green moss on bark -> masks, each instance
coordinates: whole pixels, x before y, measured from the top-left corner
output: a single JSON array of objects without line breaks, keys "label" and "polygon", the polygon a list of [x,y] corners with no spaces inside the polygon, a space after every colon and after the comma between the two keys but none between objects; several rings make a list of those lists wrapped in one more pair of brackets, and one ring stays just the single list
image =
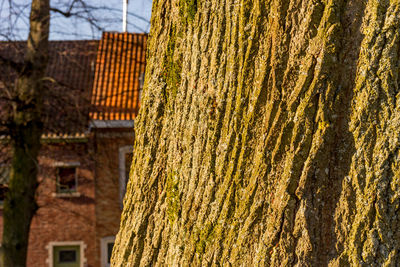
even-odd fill
[{"label": "green moss on bark", "polygon": [[203,226],[201,228],[196,226],[194,231],[193,232],[193,237],[195,244],[195,249],[197,254],[201,257],[204,253],[206,249],[206,246],[210,245],[211,243],[214,239],[214,233],[213,228],[214,230],[212,223],[208,222]]},{"label": "green moss on bark", "polygon": [[[154,43],[148,73],[147,89],[156,97],[164,87],[166,100],[174,108],[157,116],[157,99],[144,103],[140,117],[143,127],[136,128],[139,136],[147,135],[148,140],[139,144],[131,197],[147,200],[126,206],[129,226],[123,225],[116,246],[131,253],[132,257],[126,261],[115,256],[116,266],[153,264],[179,266],[225,265],[240,266],[340,266],[344,265],[397,266],[400,261],[400,242],[398,208],[399,204],[399,166],[391,162],[398,162],[400,115],[398,107],[398,78],[394,72],[398,70],[400,39],[398,34],[400,10],[396,1],[309,1],[213,1],[212,2],[171,1],[157,7],[156,15],[164,19],[164,9],[172,12],[165,25],[153,25],[159,34],[152,39]],[[147,230],[130,244],[126,236],[136,224]],[[166,73],[160,78],[158,58],[165,58]],[[181,174],[178,180],[173,172],[163,180],[165,165]],[[149,187],[168,191],[158,198]],[[146,156],[153,158],[151,168],[141,163]],[[145,218],[157,218],[157,222],[147,222]],[[169,47],[156,50],[158,43]],[[152,151],[151,156],[140,151]]]},{"label": "green moss on bark", "polygon": [[181,14],[182,21],[188,23],[188,24],[192,23],[194,19],[197,12],[197,0],[179,0],[180,16]]},{"label": "green moss on bark", "polygon": [[182,56],[176,52],[177,41],[178,35],[177,37],[176,27],[172,27],[170,34],[170,38],[169,38],[163,64],[163,75],[166,85],[165,89],[164,94],[166,100],[167,106],[171,106],[177,94],[178,89],[180,85],[181,80],[182,64]]},{"label": "green moss on bark", "polygon": [[179,178],[176,172],[171,172],[167,177],[166,186],[167,208],[167,212],[168,218],[171,224],[180,216],[181,212],[180,194],[179,191]]}]

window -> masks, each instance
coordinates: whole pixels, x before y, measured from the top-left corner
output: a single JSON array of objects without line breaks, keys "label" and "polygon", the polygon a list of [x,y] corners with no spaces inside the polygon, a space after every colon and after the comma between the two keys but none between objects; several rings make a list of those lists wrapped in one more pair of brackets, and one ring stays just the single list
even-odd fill
[{"label": "window", "polygon": [[110,265],[110,261],[114,244],[115,240],[115,236],[108,236],[110,237],[105,237],[101,239],[101,266],[104,267],[109,267]]},{"label": "window", "polygon": [[62,197],[79,197],[80,195],[78,192],[78,178],[77,171],[80,164],[79,162],[58,162],[53,165],[56,167],[56,190],[53,196]]},{"label": "window", "polygon": [[86,260],[84,257],[84,250],[86,246],[82,241],[74,241],[70,242],[69,241],[65,242],[50,242],[47,248],[49,252],[49,257],[47,260],[49,267],[81,267],[85,266]]},{"label": "window", "polygon": [[119,150],[119,170],[120,176],[119,180],[120,192],[120,202],[122,208],[123,203],[123,199],[125,195],[128,181],[129,181],[130,166],[131,166],[133,154],[133,146],[124,146],[126,147],[121,147]]},{"label": "window", "polygon": [[74,167],[58,167],[57,184],[57,193],[68,193],[77,192],[77,181],[76,168]]},{"label": "window", "polygon": [[139,77],[139,103],[141,100],[142,95],[144,84],[145,76],[145,72],[142,72]]},{"label": "window", "polygon": [[114,246],[114,242],[110,243],[108,243],[107,246],[107,264],[110,265],[111,261],[112,251]]},{"label": "window", "polygon": [[124,191],[125,189],[124,196],[126,192],[126,189],[129,178],[131,163],[132,163],[133,153],[125,153],[125,176]]},{"label": "window", "polygon": [[80,255],[79,254],[79,250],[80,250],[79,246],[59,246],[55,247],[54,248],[54,254],[55,256],[54,261],[54,265],[65,264],[65,263],[74,264],[72,263],[78,264]]}]

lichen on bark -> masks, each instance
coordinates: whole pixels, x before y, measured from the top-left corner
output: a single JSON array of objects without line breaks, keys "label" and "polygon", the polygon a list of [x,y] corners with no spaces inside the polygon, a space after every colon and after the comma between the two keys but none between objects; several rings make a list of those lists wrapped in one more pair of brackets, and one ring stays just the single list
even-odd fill
[{"label": "lichen on bark", "polygon": [[[192,1],[170,0],[154,2],[143,103],[136,125],[135,154],[120,229],[112,259],[113,266],[146,266],[150,265],[189,266],[209,265],[216,266],[396,266],[400,264],[400,218],[397,214],[400,206],[400,89],[400,1],[352,0],[297,1],[291,0]],[[179,83],[166,82],[159,58],[169,59],[163,62],[178,62],[179,68]],[[171,90],[173,97],[162,97],[166,89]],[[188,11],[191,3],[196,3],[194,12]]]}]

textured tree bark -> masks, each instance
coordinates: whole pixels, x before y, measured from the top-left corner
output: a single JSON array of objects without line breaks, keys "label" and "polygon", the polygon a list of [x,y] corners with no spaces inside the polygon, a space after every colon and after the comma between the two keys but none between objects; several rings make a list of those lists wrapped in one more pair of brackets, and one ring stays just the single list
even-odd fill
[{"label": "textured tree bark", "polygon": [[13,126],[11,130],[12,161],[8,192],[4,203],[3,218],[3,233],[2,248],[3,266],[11,267],[18,266],[26,266],[27,250],[31,220],[36,210],[35,195],[37,184],[37,158],[40,147],[40,140],[42,132],[41,111],[42,107],[43,81],[47,64],[48,52],[49,17],[49,0],[33,0],[31,5],[30,24],[30,29],[23,67],[16,83],[16,98],[13,107]]},{"label": "textured tree bark", "polygon": [[222,1],[166,0],[154,1],[143,104],[136,125],[136,141],[133,164],[121,224],[112,259],[113,266],[200,266],[400,266],[400,261],[400,110],[400,2],[395,0],[327,0],[323,1],[303,0],[228,0]]}]

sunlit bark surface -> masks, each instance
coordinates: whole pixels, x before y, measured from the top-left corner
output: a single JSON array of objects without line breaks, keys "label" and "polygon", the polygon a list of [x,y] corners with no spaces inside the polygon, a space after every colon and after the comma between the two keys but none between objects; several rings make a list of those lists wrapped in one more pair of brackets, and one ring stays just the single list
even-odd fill
[{"label": "sunlit bark surface", "polygon": [[143,103],[136,125],[136,141],[133,164],[121,224],[112,259],[113,266],[258,266],[400,266],[400,261],[400,50],[400,2],[395,0],[327,0],[323,1],[301,0],[242,1],[238,0],[160,0],[154,2]]}]

